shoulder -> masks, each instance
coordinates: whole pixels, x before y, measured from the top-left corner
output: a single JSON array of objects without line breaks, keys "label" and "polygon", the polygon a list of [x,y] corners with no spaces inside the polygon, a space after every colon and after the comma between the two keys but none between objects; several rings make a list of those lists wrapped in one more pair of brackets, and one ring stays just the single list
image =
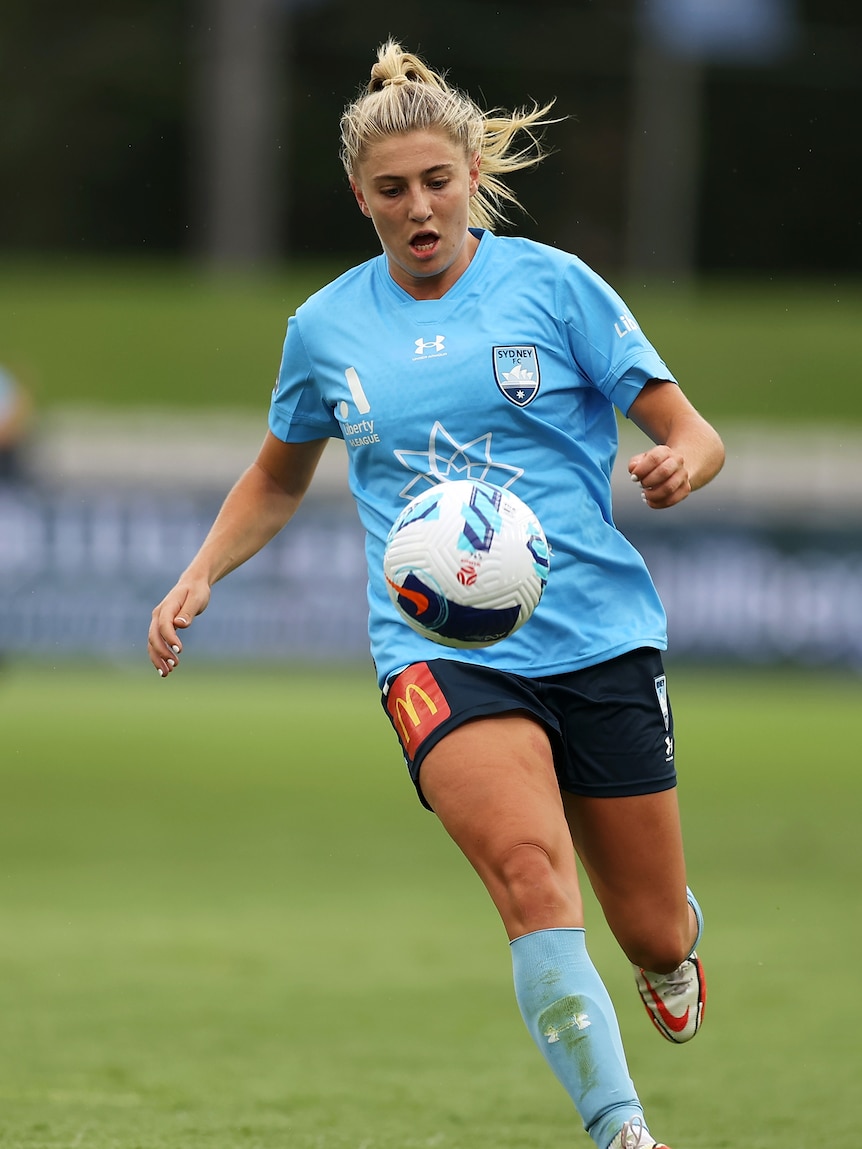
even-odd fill
[{"label": "shoulder", "polygon": [[543,243],[520,236],[499,236],[492,233],[484,233],[483,242],[488,244],[491,257],[508,262],[521,261],[562,269],[574,264],[584,266],[576,256],[568,252]]},{"label": "shoulder", "polygon": [[516,236],[489,236],[490,260],[527,288],[533,284],[546,293],[550,286],[568,296],[573,293],[586,296],[611,290],[602,277],[579,257],[571,252],[538,241]]},{"label": "shoulder", "polygon": [[377,272],[377,268],[383,255],[368,260],[346,271],[310,295],[296,310],[296,315],[306,322],[313,322],[332,314],[332,307],[346,305],[351,299],[367,295],[370,284]]},{"label": "shoulder", "polygon": [[522,298],[530,300],[570,331],[584,333],[597,325],[611,328],[626,308],[614,289],[602,276],[575,254],[547,244],[521,237],[493,237],[489,262],[497,285],[504,290],[511,290],[514,284]]}]

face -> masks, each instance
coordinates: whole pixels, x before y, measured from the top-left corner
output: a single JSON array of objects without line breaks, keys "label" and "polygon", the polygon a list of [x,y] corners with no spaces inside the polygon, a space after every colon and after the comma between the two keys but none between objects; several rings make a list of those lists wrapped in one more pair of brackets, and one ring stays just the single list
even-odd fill
[{"label": "face", "polygon": [[478,155],[471,160],[444,132],[433,130],[417,130],[385,138],[369,148],[350,184],[362,212],[371,219],[386,254],[392,278],[415,298],[439,298],[464,273],[478,244],[468,229],[469,201],[478,188]]}]

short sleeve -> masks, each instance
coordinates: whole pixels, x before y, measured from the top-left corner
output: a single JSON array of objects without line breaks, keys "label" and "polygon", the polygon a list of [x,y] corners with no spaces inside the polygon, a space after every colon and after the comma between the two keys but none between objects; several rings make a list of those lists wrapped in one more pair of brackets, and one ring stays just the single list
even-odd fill
[{"label": "short sleeve", "polygon": [[342,438],[341,428],[323,399],[316,381],[311,360],[303,340],[298,316],[292,316],[288,323],[280,367],[270,406],[269,428],[276,437],[286,442],[303,442],[326,437]]},{"label": "short sleeve", "polygon": [[580,261],[574,260],[560,280],[558,301],[559,313],[566,330],[572,356],[583,376],[625,414],[645,384],[652,378],[676,382],[675,378],[643,332],[624,301],[604,280]]}]

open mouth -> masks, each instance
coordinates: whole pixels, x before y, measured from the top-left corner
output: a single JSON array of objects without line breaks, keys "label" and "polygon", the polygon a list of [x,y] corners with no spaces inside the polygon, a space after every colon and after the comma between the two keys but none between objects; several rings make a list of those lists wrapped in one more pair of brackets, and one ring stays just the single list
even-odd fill
[{"label": "open mouth", "polygon": [[432,254],[439,242],[439,237],[436,233],[430,232],[420,232],[413,236],[410,242],[410,247],[415,254],[420,256]]}]

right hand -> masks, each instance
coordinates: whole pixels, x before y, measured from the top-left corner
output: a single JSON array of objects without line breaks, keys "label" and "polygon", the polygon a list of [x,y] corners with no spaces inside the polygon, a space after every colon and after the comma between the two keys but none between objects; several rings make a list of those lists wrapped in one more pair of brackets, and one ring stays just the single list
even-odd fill
[{"label": "right hand", "polygon": [[148,652],[150,660],[161,677],[165,677],[179,665],[179,657],[182,651],[182,642],[177,632],[190,626],[194,618],[205,611],[210,599],[211,587],[205,580],[194,580],[184,576],[153,610],[148,635]]}]

